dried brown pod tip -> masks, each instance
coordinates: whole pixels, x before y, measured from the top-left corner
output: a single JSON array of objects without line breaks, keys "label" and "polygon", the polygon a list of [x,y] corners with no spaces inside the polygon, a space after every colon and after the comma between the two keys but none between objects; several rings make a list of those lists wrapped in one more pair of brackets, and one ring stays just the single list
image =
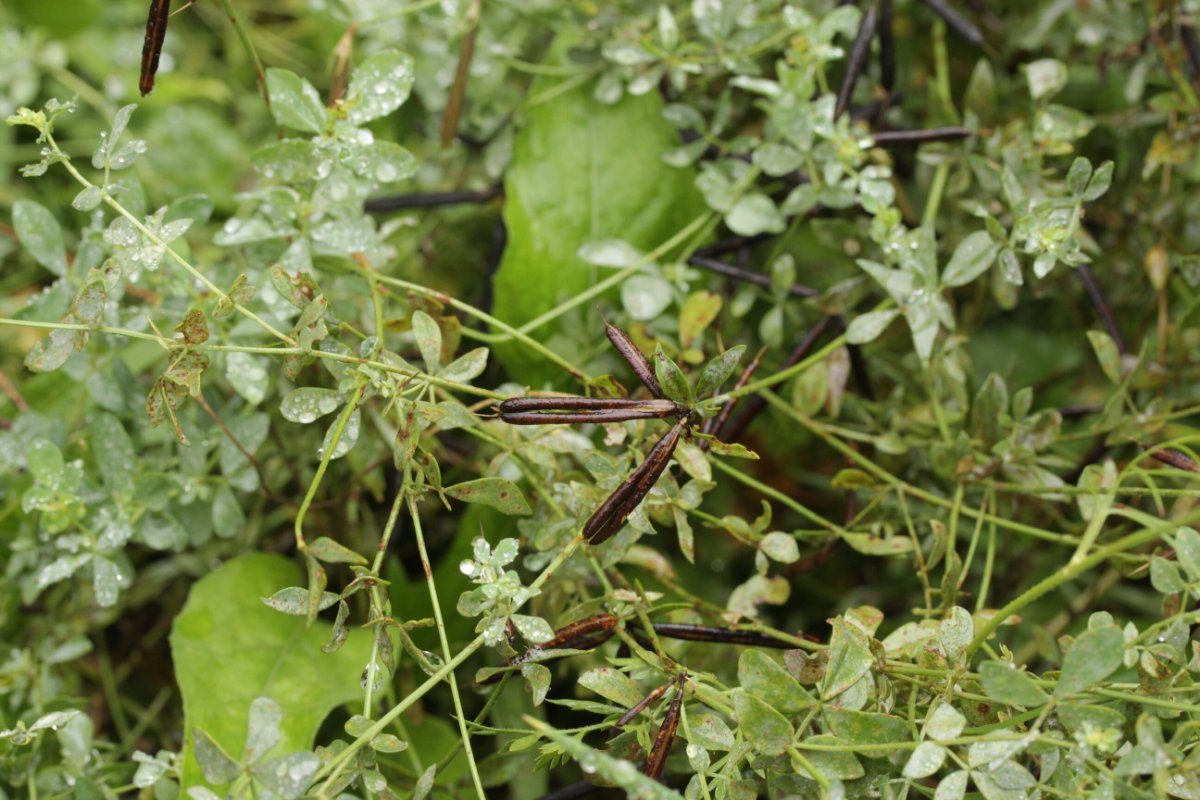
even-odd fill
[{"label": "dried brown pod tip", "polygon": [[151,0],[145,33],[139,83],[139,89],[142,96],[149,94],[154,88],[155,77],[165,38],[170,12],[170,0]]}]

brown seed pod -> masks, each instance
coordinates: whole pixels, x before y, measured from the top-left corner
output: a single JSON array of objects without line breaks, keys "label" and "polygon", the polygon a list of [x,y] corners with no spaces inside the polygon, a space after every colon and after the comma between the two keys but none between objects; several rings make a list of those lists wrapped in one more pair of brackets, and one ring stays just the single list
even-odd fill
[{"label": "brown seed pod", "polygon": [[662,723],[648,757],[643,773],[655,780],[660,780],[668,756],[674,741],[681,714],[686,673],[680,673],[675,682],[678,688],[675,696],[663,719]]},{"label": "brown seed pod", "polygon": [[641,464],[595,511],[583,526],[583,536],[588,543],[595,545],[604,542],[620,529],[626,519],[648,494],[666,468],[683,433],[689,423],[689,416],[683,416],[675,424],[654,446]]},{"label": "brown seed pod", "polygon": [[602,423],[641,419],[649,419],[683,415],[689,412],[687,408],[673,401],[660,399],[646,400],[570,397],[526,397],[507,400],[501,403],[499,407],[502,420],[511,424],[524,425],[576,423]]},{"label": "brown seed pod", "polygon": [[139,89],[142,96],[149,94],[154,87],[155,77],[165,38],[170,12],[170,0],[151,0],[145,33],[140,74]]},{"label": "brown seed pod", "polygon": [[638,378],[656,398],[665,398],[652,366],[629,336],[622,330],[613,324],[606,322],[605,326],[606,334],[612,345],[631,367]]}]

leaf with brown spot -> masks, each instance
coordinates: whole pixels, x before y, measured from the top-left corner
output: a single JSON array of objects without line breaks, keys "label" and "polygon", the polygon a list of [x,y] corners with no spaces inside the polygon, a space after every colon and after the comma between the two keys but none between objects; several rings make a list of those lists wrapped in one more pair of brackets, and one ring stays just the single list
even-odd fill
[{"label": "leaf with brown spot", "polygon": [[482,478],[457,484],[446,488],[445,494],[463,502],[484,504],[495,508],[503,513],[513,515],[530,515],[532,511],[521,491],[512,481],[499,478]]}]

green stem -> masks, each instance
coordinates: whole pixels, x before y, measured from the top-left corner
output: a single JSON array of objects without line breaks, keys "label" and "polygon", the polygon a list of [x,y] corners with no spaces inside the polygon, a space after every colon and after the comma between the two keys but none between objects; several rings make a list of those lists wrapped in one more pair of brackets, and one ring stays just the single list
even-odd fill
[{"label": "green stem", "polygon": [[231,23],[241,43],[254,65],[256,80],[260,94],[266,106],[268,112],[272,111],[266,84],[265,68],[246,29],[237,16],[233,8],[231,0],[221,0],[222,6]]},{"label": "green stem", "polygon": [[1090,556],[1078,561],[1073,561],[1050,575],[1020,595],[990,617],[977,632],[967,650],[968,656],[976,651],[1008,618],[1039,598],[1101,563],[1111,556],[1139,547],[1161,537],[1163,533],[1176,528],[1181,523],[1174,522],[1152,527],[1124,537],[1093,552]]},{"label": "green stem", "polygon": [[357,387],[339,418],[334,429],[329,445],[324,449],[316,473],[309,486],[294,521],[294,532],[297,549],[302,553],[306,552],[307,547],[303,532],[303,522],[314,498],[351,415],[357,407],[366,389],[366,383],[360,383]]},{"label": "green stem", "polygon": [[[422,566],[424,570],[443,657],[448,663],[451,659],[450,648],[432,569],[428,555],[415,496],[409,495],[408,505]],[[453,704],[457,716],[461,743],[467,758],[468,766],[477,795],[482,800],[487,800],[476,763],[455,674],[451,672],[447,677],[450,686]]]}]

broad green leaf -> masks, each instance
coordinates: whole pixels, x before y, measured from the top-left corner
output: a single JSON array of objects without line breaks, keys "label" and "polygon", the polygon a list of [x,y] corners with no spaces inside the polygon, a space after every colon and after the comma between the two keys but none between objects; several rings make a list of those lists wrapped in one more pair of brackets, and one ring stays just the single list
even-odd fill
[{"label": "broad green leaf", "polygon": [[640,274],[629,277],[621,287],[621,296],[622,306],[633,320],[646,321],[655,319],[669,307],[673,298],[672,287],[670,283],[658,275]]},{"label": "broad green leaf", "polygon": [[755,236],[762,233],[780,233],[786,228],[786,220],[775,204],[768,196],[758,193],[749,193],[738,199],[726,217],[726,223],[730,230],[741,236]]},{"label": "broad green leaf", "polygon": [[575,737],[558,731],[545,722],[526,715],[523,721],[562,748],[567,754],[580,763],[586,772],[592,772],[608,780],[617,788],[625,791],[626,797],[632,800],[682,800],[683,796],[655,780],[642,774],[634,763],[627,760],[614,758],[601,751],[593,749]]},{"label": "broad green leaf", "polygon": [[[864,776],[865,771],[856,754],[846,751],[812,750],[805,753],[807,760],[828,780],[853,780]],[[821,746],[844,745],[846,744],[832,735],[817,735],[806,739],[804,743]]]},{"label": "broad green leaf", "polygon": [[369,57],[353,71],[346,96],[347,120],[353,124],[358,125],[390,114],[402,105],[408,98],[414,83],[413,59],[409,56],[394,50],[385,50]]},{"label": "broad green leaf", "polygon": [[1096,200],[1107,192],[1111,184],[1115,167],[1114,162],[1110,160],[1104,162],[1096,169],[1081,196],[1082,200],[1089,202]]},{"label": "broad green leaf", "polygon": [[966,791],[969,775],[968,770],[956,770],[943,778],[938,784],[934,796],[934,800],[962,800]]},{"label": "broad green leaf", "polygon": [[703,399],[716,392],[725,381],[731,376],[738,365],[746,349],[745,345],[738,345],[715,357],[705,365],[697,382],[696,393],[697,399]]},{"label": "broad green leaf", "polygon": [[883,332],[900,313],[898,309],[885,310],[869,312],[855,317],[851,322],[846,331],[846,341],[852,344],[864,344],[874,340]]},{"label": "broad green leaf", "polygon": [[327,563],[343,563],[365,565],[369,562],[365,557],[328,537],[323,536],[308,544],[306,553],[321,561]]},{"label": "broad green leaf", "polygon": [[981,683],[986,693],[993,699],[1006,704],[1032,708],[1044,704],[1049,698],[1027,673],[1017,669],[1014,665],[1008,662],[987,661],[981,664],[978,670]]},{"label": "broad green leaf", "polygon": [[1101,331],[1088,331],[1088,336],[1098,361],[1106,377],[1115,384],[1121,384],[1121,360],[1120,353],[1114,341],[1108,334]]},{"label": "broad green leaf", "polygon": [[656,376],[664,394],[668,398],[677,402],[688,403],[690,388],[686,378],[676,363],[666,355],[659,345],[654,355],[653,362]]},{"label": "broad green leaf", "polygon": [[[906,720],[900,717],[887,714],[831,707],[826,707],[823,712],[824,717],[829,729],[838,739],[851,744],[878,744],[911,741],[911,731]],[[893,751],[869,750],[858,755],[869,758],[884,758]]]},{"label": "broad green leaf", "polygon": [[978,231],[969,235],[960,242],[943,271],[942,282],[945,286],[956,287],[968,284],[988,269],[1004,245],[1000,242],[995,241],[987,231]]},{"label": "broad green leaf", "polygon": [[20,199],[14,202],[12,208],[12,224],[22,245],[38,263],[56,275],[63,276],[67,271],[66,251],[61,227],[52,213],[39,203],[30,200]]},{"label": "broad green leaf", "polygon": [[1066,186],[1071,195],[1079,197],[1084,193],[1092,176],[1092,167],[1090,161],[1084,157],[1078,157],[1073,161],[1066,178]]},{"label": "broad green leaf", "polygon": [[483,373],[487,366],[489,349],[485,347],[480,347],[472,350],[455,360],[443,370],[438,377],[451,381],[463,383],[469,382]]},{"label": "broad green leaf", "polygon": [[777,531],[766,534],[759,543],[759,548],[768,558],[781,563],[795,563],[799,558],[800,554],[796,539],[791,535]]},{"label": "broad green leaf", "polygon": [[1066,64],[1057,60],[1048,58],[1033,61],[1025,65],[1026,76],[1031,96],[1035,101],[1049,98],[1060,91],[1066,85],[1068,72]]},{"label": "broad green leaf", "polygon": [[820,698],[827,700],[835,697],[845,691],[870,671],[873,660],[867,638],[859,629],[847,623],[845,619],[840,617],[833,620],[833,632],[830,640],[828,665],[821,686]]},{"label": "broad green leaf", "polygon": [[[329,638],[330,626],[320,622],[307,629],[302,618],[285,616],[263,605],[261,599],[297,581],[298,574],[287,558],[253,553],[230,561],[196,583],[174,624],[170,639],[177,680],[184,700],[185,730],[202,729],[227,753],[240,753],[246,738],[250,705],[256,697],[269,697],[283,709],[279,753],[310,749],[318,727],[331,709],[361,697],[360,672],[370,655],[371,637],[352,631],[345,646],[335,654],[325,655],[319,648]],[[205,784],[190,736],[185,741],[181,776],[183,788]]]},{"label": "broad green leaf", "polygon": [[280,414],[287,420],[302,424],[308,424],[323,416],[330,414],[342,404],[341,394],[337,390],[312,387],[303,387],[291,390],[280,404]]},{"label": "broad green leaf", "polygon": [[267,89],[272,113],[277,123],[283,126],[312,133],[320,133],[324,128],[327,116],[325,109],[315,88],[304,79],[286,69],[268,68],[266,72]]},{"label": "broad green leaf", "polygon": [[945,657],[952,663],[957,663],[972,640],[974,629],[972,616],[966,609],[957,606],[952,608],[946,619],[940,621],[938,631],[939,644]]},{"label": "broad green leaf", "polygon": [[960,735],[966,724],[966,720],[962,713],[945,701],[939,703],[929,716],[924,728],[925,735],[930,739],[937,741],[952,740]]},{"label": "broad green leaf", "polygon": [[506,479],[492,477],[478,479],[457,484],[446,488],[445,495],[469,503],[479,503],[493,507],[506,514],[513,515],[527,515],[533,513],[520,489],[512,482]]},{"label": "broad green leaf", "polygon": [[428,314],[418,309],[412,316],[412,331],[428,373],[435,374],[441,369],[442,332],[436,321]]},{"label": "broad green leaf", "polygon": [[583,673],[578,680],[578,685],[588,689],[615,703],[627,707],[631,707],[640,701],[644,694],[628,676],[618,670],[610,667],[602,667]]},{"label": "broad green leaf", "polygon": [[747,649],[741,653],[738,664],[738,680],[740,685],[753,695],[783,713],[787,714],[797,712],[812,706],[817,701],[786,669],[761,650]]},{"label": "broad green leaf", "polygon": [[268,697],[258,697],[252,701],[249,712],[248,727],[243,758],[244,763],[251,764],[259,760],[276,745],[281,737],[280,724],[282,720],[282,709],[275,701]]},{"label": "broad green leaf", "polygon": [[1178,562],[1188,575],[1191,582],[1200,581],[1200,533],[1190,527],[1182,527],[1176,531],[1173,537]]},{"label": "broad green leaf", "polygon": [[[584,244],[619,238],[637,250],[648,251],[663,243],[702,212],[705,206],[693,183],[693,170],[670,167],[660,157],[678,146],[678,132],[662,116],[662,103],[657,93],[625,98],[610,106],[595,100],[592,85],[584,85],[532,106],[524,113],[524,125],[514,138],[512,162],[506,174],[504,216],[509,240],[495,280],[494,315],[517,327],[582,291],[609,273],[591,266],[577,254]],[[517,342],[496,346],[496,356],[504,363],[513,379],[535,386],[561,377],[561,371]],[[555,321],[529,332],[543,342],[559,333],[571,337],[579,353],[591,350],[597,332]],[[530,90],[532,96],[558,85],[559,78],[536,79]],[[565,59],[566,43],[555,46],[558,61]]]},{"label": "broad green leaf", "polygon": [[767,755],[777,755],[785,751],[790,743],[794,733],[791,723],[772,706],[744,690],[735,690],[734,695],[734,706],[738,722],[746,741],[756,750]]},{"label": "broad green leaf", "polygon": [[1124,650],[1124,641],[1121,631],[1113,625],[1086,631],[1079,636],[1065,656],[1057,686],[1054,693],[1056,697],[1064,697],[1083,690],[1103,680],[1122,665]]},{"label": "broad green leaf", "polygon": [[903,769],[903,774],[909,778],[924,778],[932,775],[940,769],[946,758],[946,749],[933,742],[921,742],[913,751]]},{"label": "broad green leaf", "polygon": [[685,300],[680,309],[679,318],[679,332],[681,345],[686,348],[715,320],[720,312],[723,302],[720,295],[702,290],[693,293]]}]

